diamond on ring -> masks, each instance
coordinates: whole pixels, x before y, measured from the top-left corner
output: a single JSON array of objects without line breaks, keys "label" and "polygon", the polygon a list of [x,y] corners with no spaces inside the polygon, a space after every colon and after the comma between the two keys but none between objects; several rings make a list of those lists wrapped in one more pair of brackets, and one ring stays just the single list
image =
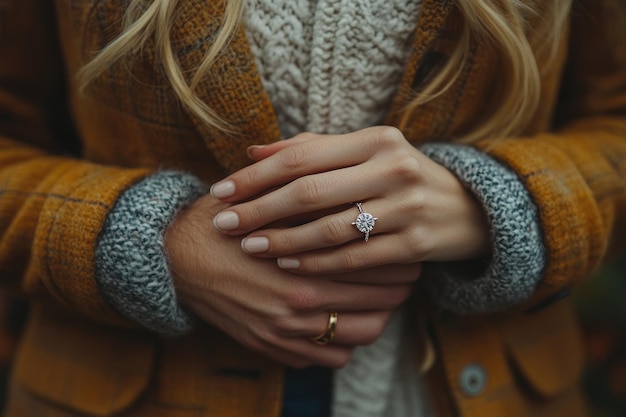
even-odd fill
[{"label": "diamond on ring", "polygon": [[356,227],[360,232],[365,234],[365,241],[368,242],[370,232],[374,229],[375,223],[378,218],[374,217],[369,213],[363,211],[362,207],[362,203],[355,203],[359,211],[359,215],[357,216],[356,221],[350,224],[357,226]]}]

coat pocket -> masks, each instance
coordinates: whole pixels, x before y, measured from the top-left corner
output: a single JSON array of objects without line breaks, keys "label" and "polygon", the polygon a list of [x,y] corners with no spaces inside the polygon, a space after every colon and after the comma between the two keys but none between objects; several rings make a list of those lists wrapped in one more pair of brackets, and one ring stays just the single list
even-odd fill
[{"label": "coat pocket", "polygon": [[559,395],[577,384],[582,373],[584,362],[584,354],[581,335],[574,314],[566,302],[559,302],[550,307],[535,313],[516,316],[501,324],[500,329],[512,367],[528,389],[545,399]]},{"label": "coat pocket", "polygon": [[579,387],[579,381],[583,365],[583,352],[575,319],[567,302],[562,301],[534,314],[495,315],[488,317],[467,317],[436,325],[437,339],[440,353],[438,367],[444,374],[444,384],[457,416],[464,417],[504,416],[511,417],[581,417],[586,415],[586,406]]},{"label": "coat pocket", "polygon": [[44,400],[83,415],[94,416],[110,416],[127,408],[135,402],[148,386],[154,364],[156,343],[147,335],[133,331],[100,325],[63,312],[34,309],[24,334],[15,364],[12,383]]}]

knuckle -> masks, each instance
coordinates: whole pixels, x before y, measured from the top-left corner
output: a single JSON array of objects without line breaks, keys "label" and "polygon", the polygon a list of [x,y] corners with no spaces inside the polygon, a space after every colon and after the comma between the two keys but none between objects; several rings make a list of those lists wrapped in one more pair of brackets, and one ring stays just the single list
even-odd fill
[{"label": "knuckle", "polygon": [[411,195],[404,199],[403,198],[401,209],[414,214],[418,213],[426,208],[428,203],[427,193],[420,191],[416,191],[411,193]]},{"label": "knuckle", "polygon": [[274,320],[274,325],[277,330],[282,334],[287,335],[295,335],[300,333],[302,329],[298,321],[294,316],[290,315],[284,315],[279,317]]},{"label": "knuckle", "polygon": [[433,244],[432,239],[434,238],[422,228],[416,226],[409,230],[404,234],[403,239],[405,243],[404,247],[408,248],[409,254],[408,262],[417,262],[425,260],[432,250]]},{"label": "knuckle", "polygon": [[320,298],[317,290],[314,286],[305,284],[300,284],[290,290],[287,295],[287,304],[292,311],[301,312],[305,312],[316,311],[320,305]]},{"label": "knuckle", "polygon": [[398,128],[391,126],[382,126],[378,128],[377,136],[381,142],[388,145],[393,144],[406,142],[403,134]]},{"label": "knuckle", "polygon": [[297,248],[296,247],[291,234],[288,230],[281,230],[281,232],[272,234],[268,233],[268,238],[270,242],[270,248],[267,254],[277,255],[278,254],[282,254],[291,249]]},{"label": "knuckle", "polygon": [[421,178],[421,171],[420,173],[421,166],[418,160],[410,155],[401,154],[394,158],[394,163],[390,167],[390,174],[397,180],[405,182],[418,182]]},{"label": "knuckle", "polygon": [[282,168],[288,171],[301,171],[308,163],[308,153],[304,146],[293,146],[283,150],[279,152],[279,158],[280,164]]},{"label": "knuckle", "polygon": [[415,187],[411,187],[408,191],[403,193],[400,198],[394,199],[394,211],[398,216],[402,216],[405,220],[402,230],[407,231],[416,228],[424,228],[425,220],[429,218],[429,206],[428,194],[419,189],[415,189]]},{"label": "knuckle", "polygon": [[252,225],[258,227],[265,223],[264,220],[264,215],[267,211],[264,207],[262,200],[261,199],[254,202],[252,202],[244,206],[244,212],[240,213],[240,228],[248,228]]},{"label": "knuckle", "polygon": [[325,222],[322,234],[320,237],[324,244],[336,245],[344,242],[346,235],[345,230],[345,226],[342,220],[336,217],[331,217],[329,216]]},{"label": "knuckle", "polygon": [[299,270],[311,274],[320,274],[327,270],[327,266],[326,262],[319,258],[314,256],[315,257],[306,258],[302,260],[302,264]]},{"label": "knuckle", "polygon": [[239,172],[240,177],[236,181],[240,187],[242,185],[246,186],[250,186],[256,183],[256,178],[258,178],[257,170],[254,166],[250,166],[250,167]]},{"label": "knuckle", "polygon": [[309,177],[305,177],[294,181],[293,185],[295,189],[294,194],[294,198],[297,203],[303,206],[313,206],[319,204],[320,201],[324,201],[324,188],[321,183],[317,180]]},{"label": "knuckle", "polygon": [[340,266],[343,270],[349,271],[354,270],[361,268],[365,265],[364,261],[360,255],[351,251],[349,251],[344,253],[341,257],[339,262]]}]

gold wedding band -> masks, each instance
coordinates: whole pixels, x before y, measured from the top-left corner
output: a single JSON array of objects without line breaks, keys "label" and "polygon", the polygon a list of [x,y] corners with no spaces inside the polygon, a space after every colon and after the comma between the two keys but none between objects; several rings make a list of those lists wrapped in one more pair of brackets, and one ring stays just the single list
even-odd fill
[{"label": "gold wedding band", "polygon": [[320,345],[326,345],[331,341],[334,336],[336,330],[338,319],[338,313],[335,311],[330,311],[329,316],[327,327],[324,333],[317,337],[312,339],[313,342]]}]

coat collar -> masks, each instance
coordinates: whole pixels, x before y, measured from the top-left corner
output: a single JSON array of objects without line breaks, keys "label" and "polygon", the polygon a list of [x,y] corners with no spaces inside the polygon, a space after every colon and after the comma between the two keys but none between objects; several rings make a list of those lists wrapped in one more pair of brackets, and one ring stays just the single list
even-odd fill
[{"label": "coat collar", "polygon": [[[252,144],[268,144],[281,138],[275,113],[261,80],[244,28],[240,26],[227,48],[195,91],[199,98],[237,129],[237,134],[229,133],[207,126],[195,117],[191,116],[198,132],[215,156],[216,160],[228,171],[233,171],[242,167],[249,163],[245,149]],[[453,0],[424,0],[417,24],[412,51],[407,64],[402,81],[385,122],[394,125],[402,108],[410,98],[416,75],[425,55],[443,28],[453,5]],[[184,67],[192,67],[200,61],[207,50],[218,29],[224,13],[224,0],[207,2],[200,0],[193,0],[186,3],[182,10],[180,20],[183,26],[177,31],[183,44],[187,45],[186,39],[196,39],[193,44],[188,46],[180,58]]]},{"label": "coat collar", "polygon": [[388,125],[396,125],[402,112],[403,107],[411,100],[416,85],[420,83],[421,74],[425,77],[431,68],[426,68],[431,64],[425,61],[428,51],[430,51],[443,30],[453,7],[453,0],[424,0],[422,6],[418,20],[412,49],[401,83],[385,120]]},{"label": "coat collar", "polygon": [[[230,173],[250,163],[245,149],[252,144],[267,144],[280,139],[277,119],[256,67],[243,24],[236,31],[230,43],[198,86],[195,92],[199,98],[231,125],[237,133],[229,133],[207,125],[190,113],[191,118],[198,132],[220,165]],[[209,2],[202,0],[190,0],[182,3],[179,18],[179,26],[173,29],[173,43],[185,46],[179,56],[183,68],[195,68],[205,55],[218,32],[223,18],[225,6],[224,0],[214,0]]]}]

